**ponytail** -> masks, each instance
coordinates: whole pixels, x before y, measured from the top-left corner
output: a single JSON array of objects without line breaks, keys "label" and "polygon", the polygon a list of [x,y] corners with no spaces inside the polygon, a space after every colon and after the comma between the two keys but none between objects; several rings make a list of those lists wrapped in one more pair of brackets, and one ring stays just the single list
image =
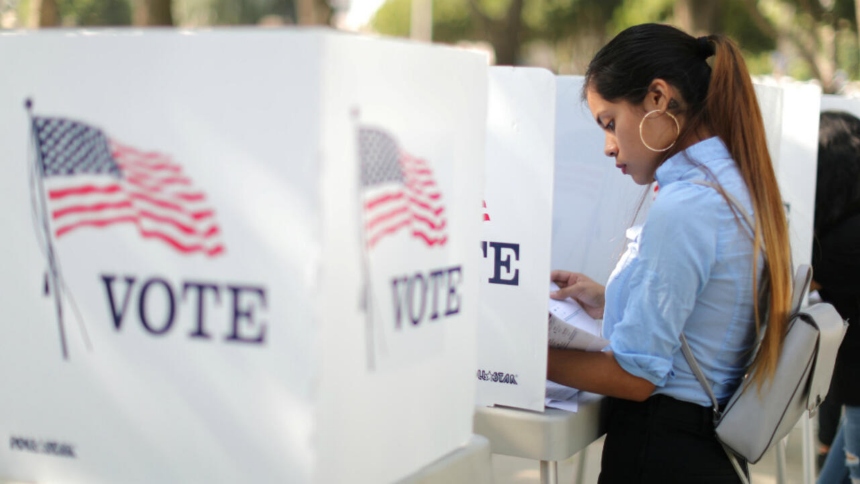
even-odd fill
[{"label": "ponytail", "polygon": [[758,255],[763,248],[765,256],[762,284],[769,289],[769,297],[755,300],[755,320],[757,336],[761,336],[763,315],[767,315],[768,323],[752,365],[755,370],[754,381],[760,387],[773,377],[787,327],[792,295],[791,255],[786,218],[779,189],[767,145],[762,116],[749,73],[739,50],[733,41],[722,35],[713,35],[706,38],[715,45],[710,84],[705,102],[704,121],[724,142],[738,166],[750,193],[755,216],[753,274],[754,294],[761,293],[757,277]]}]

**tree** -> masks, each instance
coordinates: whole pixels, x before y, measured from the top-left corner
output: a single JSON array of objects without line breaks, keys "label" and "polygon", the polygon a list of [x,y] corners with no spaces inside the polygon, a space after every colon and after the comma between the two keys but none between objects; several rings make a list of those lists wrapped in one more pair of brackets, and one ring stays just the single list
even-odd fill
[{"label": "tree", "polygon": [[678,0],[675,4],[673,13],[677,23],[678,27],[694,36],[706,35],[719,30],[720,26],[720,22],[723,17],[722,12],[725,2],[721,0]]},{"label": "tree", "polygon": [[330,25],[331,23],[334,10],[330,4],[324,0],[297,0],[297,23],[301,25]]},{"label": "tree", "polygon": [[[710,33],[724,33],[737,40],[744,51],[753,72],[779,72],[783,66],[774,66],[769,58],[774,51],[779,51],[779,58],[795,59],[787,68],[795,77],[819,79],[824,92],[836,92],[839,88],[838,66],[856,76],[858,72],[855,4],[860,0],[683,0],[676,2],[669,0],[649,0],[650,9],[640,7],[633,15],[632,0],[627,0],[615,17],[617,29],[645,21],[670,22],[695,35]],[[769,57],[766,63],[758,62],[762,55]]]},{"label": "tree", "polygon": [[489,41],[494,48],[497,64],[504,65],[515,65],[519,63],[520,57],[520,48],[525,35],[522,15],[525,0],[510,0],[501,15],[496,16],[483,9],[477,0],[468,0],[470,10],[477,20],[480,29],[483,33],[484,38]]},{"label": "tree", "polygon": [[[621,0],[466,0],[433,0],[433,25],[434,41],[455,42],[462,40],[488,41],[495,50],[497,64],[514,65],[523,63],[522,48],[529,43],[541,42],[570,53],[576,44],[573,39],[584,41],[595,36],[605,39],[605,25],[610,20],[612,13]],[[411,0],[389,0],[380,8],[370,24],[378,32],[389,35],[407,36],[409,31],[408,21],[411,11]]]},{"label": "tree", "polygon": [[173,26],[173,19],[171,6],[171,0],[133,0],[133,13],[132,18],[134,26]]},{"label": "tree", "polygon": [[55,0],[31,0],[30,6],[28,26],[31,28],[55,27],[60,25],[60,18],[58,6]]},{"label": "tree", "polygon": [[112,26],[129,25],[131,22],[131,10],[129,0],[73,0],[64,2],[62,12],[63,17],[76,25],[85,26]]},{"label": "tree", "polygon": [[[768,2],[753,0],[743,0],[743,4],[752,19],[760,30],[770,37],[791,46],[809,69],[811,77],[817,78],[821,83],[823,91],[827,93],[835,93],[840,87],[837,75],[841,54],[851,44],[856,52],[857,42],[857,1],[845,0],[801,0],[774,2]],[[857,75],[856,54],[852,56],[855,61],[846,63],[853,74]]]},{"label": "tree", "polygon": [[207,15],[210,23],[218,25],[251,25],[258,24],[263,18],[274,16],[282,22],[292,24],[297,23],[296,6],[294,0],[245,0],[241,1],[231,0],[214,0],[211,5],[211,13]]},{"label": "tree", "polygon": [[[694,35],[721,33],[738,40],[752,73],[785,72],[802,79],[819,79],[825,92],[837,92],[846,74],[856,78],[860,73],[859,0],[434,0],[433,9],[434,40],[448,42],[463,40],[483,40],[492,43],[499,64],[521,64],[523,48],[533,42],[551,45],[555,52],[557,72],[563,71],[562,59],[571,59],[572,72],[581,72],[596,49],[624,28],[645,22],[671,23]],[[373,19],[372,25],[379,33],[408,36],[410,0],[388,0]]]}]

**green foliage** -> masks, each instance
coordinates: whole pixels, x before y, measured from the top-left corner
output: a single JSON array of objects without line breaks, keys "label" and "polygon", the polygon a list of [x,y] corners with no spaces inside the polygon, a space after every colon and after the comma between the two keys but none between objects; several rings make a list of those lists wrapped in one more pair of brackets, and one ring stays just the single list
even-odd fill
[{"label": "green foliage", "polygon": [[[828,26],[836,33],[835,61],[841,70],[853,77],[860,75],[860,58],[854,0],[832,0],[832,8],[825,10],[820,0],[759,0],[752,5],[746,0],[688,0],[686,4],[694,24],[685,28],[728,35],[742,47],[751,72],[758,75],[774,72],[773,52],[779,47],[788,46],[786,74],[807,80],[815,71],[809,63],[812,56],[807,52],[804,58],[791,51],[792,45],[813,45],[818,49],[817,58],[833,54],[822,50],[821,36]],[[524,25],[520,31],[508,33],[521,44],[539,42],[555,50],[557,56],[586,56],[593,45],[601,45],[611,36],[630,26],[647,22],[658,22],[679,25],[675,15],[685,11],[677,0],[524,0],[521,20]],[[513,0],[434,0],[433,5],[434,40],[451,43],[461,40],[481,40],[497,42],[468,4],[473,1],[498,30]],[[387,0],[372,21],[371,26],[378,32],[389,35],[408,36],[411,0]],[[571,64],[581,65],[582,59],[577,58]],[[756,19],[751,13],[751,7],[760,16]],[[787,25],[795,28],[787,33]]]},{"label": "green foliage", "polygon": [[437,41],[449,43],[455,43],[461,40],[471,38],[477,38],[476,32],[477,26],[469,12],[469,8],[465,0],[433,0],[433,36]]},{"label": "green foliage", "polygon": [[847,20],[850,24],[850,28],[856,31],[857,30],[855,10],[856,7],[855,0],[836,0],[832,10],[832,14],[835,18]]},{"label": "green foliage", "polygon": [[751,75],[756,76],[767,75],[773,73],[774,69],[774,65],[773,61],[774,53],[770,51],[764,52],[754,52],[743,49],[742,53],[748,69]]},{"label": "green foliage", "polygon": [[[604,31],[606,23],[615,9],[622,4],[623,0],[525,0],[522,15],[524,30],[521,34],[521,40],[525,42],[538,39],[552,41],[559,41],[585,31],[591,33],[595,31]],[[433,32],[434,40],[444,42],[455,42],[461,40],[486,40],[486,34],[477,21],[470,8],[467,0],[433,0]],[[405,37],[409,35],[411,0],[387,0],[376,13],[370,24],[376,32],[386,35]],[[478,9],[490,19],[499,20],[505,16],[511,4],[510,0],[477,0]]]},{"label": "green foliage", "polygon": [[[410,32],[411,0],[387,0],[374,15],[370,23],[371,27],[377,32],[384,35],[403,37],[408,37]],[[437,5],[434,4],[434,16]],[[434,21],[434,30],[436,26]]]},{"label": "green foliage", "polygon": [[644,23],[656,23],[667,22],[673,14],[674,0],[624,0],[621,6],[615,10],[612,19],[611,25],[614,35],[629,27]]},{"label": "green foliage", "polygon": [[837,35],[837,65],[849,76],[854,79],[860,78],[860,48],[858,48],[858,39],[854,30],[847,29],[841,29]]},{"label": "green foliage", "polygon": [[[295,7],[294,0],[173,0],[173,9],[179,24],[204,25],[242,25],[255,24],[266,15],[277,15],[289,21],[295,19]],[[119,26],[131,24],[131,16],[132,0],[57,0],[60,16],[64,24],[83,26]],[[26,25],[28,21],[30,0],[19,0],[16,11],[22,25]]]},{"label": "green foliage", "polygon": [[[755,23],[750,16],[743,4],[743,0],[729,0],[723,3],[723,14],[721,20],[722,28],[720,33],[726,34],[740,44],[746,52],[758,54],[773,51],[776,47],[776,39],[765,34]],[[767,65],[770,66],[770,57],[767,55]]]},{"label": "green foliage", "polygon": [[260,19],[267,15],[278,15],[286,19],[295,19],[295,8],[293,0],[214,0],[209,4],[212,11],[211,22],[216,25],[252,25],[258,23]]},{"label": "green foliage", "polygon": [[[478,38],[476,23],[470,14],[468,5],[465,0],[434,0],[432,5],[433,25],[433,37],[435,41],[453,43],[461,40]],[[410,31],[411,0],[387,0],[371,19],[371,26],[376,32],[386,35],[401,37],[409,37]]]},{"label": "green foliage", "polygon": [[18,20],[18,25],[24,26],[28,24],[30,8],[30,0],[20,0],[15,7],[16,13]]},{"label": "green foliage", "polygon": [[[131,25],[131,8],[129,0],[57,0],[57,5],[61,21],[65,24],[70,25],[93,27],[98,26],[118,26]],[[20,0],[17,5],[16,12],[20,25],[28,25],[30,9],[30,0]]]},{"label": "green foliage", "polygon": [[114,26],[129,25],[131,21],[131,8],[128,0],[69,0],[65,1],[58,1],[58,6],[61,18],[72,20],[76,25],[85,26]]},{"label": "green foliage", "polygon": [[602,38],[606,33],[607,23],[617,9],[623,4],[625,0],[540,0],[540,15],[535,15],[533,20],[528,24],[532,30],[529,39],[541,39],[556,42],[573,37],[580,37],[584,35],[596,35]]}]

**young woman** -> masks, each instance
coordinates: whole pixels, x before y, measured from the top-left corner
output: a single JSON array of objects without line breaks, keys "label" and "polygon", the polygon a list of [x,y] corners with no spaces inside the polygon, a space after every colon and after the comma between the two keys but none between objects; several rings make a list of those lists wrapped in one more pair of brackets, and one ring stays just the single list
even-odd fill
[{"label": "young woman", "polygon": [[819,484],[860,483],[860,384],[860,318],[860,119],[846,113],[824,112],[820,117],[815,220],[815,237],[813,247],[813,277],[823,300],[832,304],[843,318],[849,321],[849,327],[838,353],[830,390],[827,398],[840,408],[844,404],[844,416],[819,477]]},{"label": "young woman", "polygon": [[[587,69],[584,95],[596,123],[605,133],[605,154],[640,186],[657,182],[660,189],[644,223],[610,277],[605,288],[581,274],[554,270],[551,277],[560,287],[553,298],[574,297],[595,317],[603,317],[603,333],[610,343],[606,352],[589,352],[549,349],[548,378],[559,383],[612,397],[599,483],[658,482],[739,482],[739,478],[714,433],[711,401],[681,354],[679,336],[683,333],[722,405],[737,388],[747,368],[763,314],[769,311],[769,324],[754,362],[762,383],[773,374],[790,305],[792,278],[786,218],[765,138],[763,122],[747,68],[735,43],[720,35],[695,38],[667,25],[645,24],[626,29],[598,52]],[[730,194],[755,221],[751,228],[728,200]],[[759,289],[765,287],[769,296],[759,304]]]}]

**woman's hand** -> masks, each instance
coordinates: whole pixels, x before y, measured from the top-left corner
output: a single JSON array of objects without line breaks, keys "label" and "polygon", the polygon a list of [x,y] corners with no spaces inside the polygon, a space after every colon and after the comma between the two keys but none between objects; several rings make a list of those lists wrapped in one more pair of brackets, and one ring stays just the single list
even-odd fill
[{"label": "woman's hand", "polygon": [[557,300],[561,300],[570,297],[577,301],[590,316],[596,319],[602,319],[604,314],[605,298],[605,288],[583,274],[573,272],[557,270],[551,272],[551,280],[561,288],[557,291],[550,293],[550,297]]}]

